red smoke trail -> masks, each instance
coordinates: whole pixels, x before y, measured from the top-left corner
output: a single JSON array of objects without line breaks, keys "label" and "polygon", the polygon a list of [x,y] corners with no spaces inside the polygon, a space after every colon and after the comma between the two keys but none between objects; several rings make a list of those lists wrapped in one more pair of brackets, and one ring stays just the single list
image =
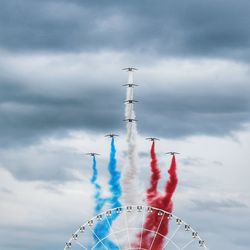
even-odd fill
[{"label": "red smoke trail", "polygon": [[[168,234],[169,225],[169,220],[167,215],[164,215],[164,217],[158,215],[156,210],[151,213],[149,213],[143,226],[145,230],[138,234],[137,237],[139,243],[133,245],[133,247],[139,247],[143,249],[161,250],[163,246],[164,241],[164,237]],[[149,205],[153,207],[159,208],[168,212],[171,213],[173,209],[172,197],[175,191],[178,181],[176,170],[176,160],[173,155],[170,167],[168,171],[169,175],[169,179],[166,185],[165,190],[165,194],[161,196],[157,196],[157,187],[158,181],[156,181],[159,176],[159,171],[153,171],[153,169],[159,170],[157,166],[157,161],[152,160],[157,158],[152,157],[151,166],[152,171],[151,182],[151,189],[149,187],[148,191],[152,190],[155,191],[156,196],[151,198],[149,201]],[[157,229],[159,234],[152,234],[150,231],[157,231]],[[151,153],[154,152],[154,145],[152,145]],[[156,168],[153,168],[153,162],[156,162]],[[153,177],[155,173],[155,179]],[[155,156],[155,154],[150,154],[153,155]],[[160,234],[164,236],[159,235]]]},{"label": "red smoke trail", "polygon": [[[147,201],[148,205],[153,206],[154,206],[158,195],[158,190],[157,190],[159,179],[160,181],[160,169],[158,168],[157,159],[155,151],[155,142],[153,141],[150,152],[151,158],[151,164],[150,162],[151,171],[150,186],[147,190]],[[141,243],[138,243],[142,245],[141,246],[137,243],[132,245],[134,246],[132,247],[138,248],[140,247],[144,249],[149,249],[150,245],[152,241],[151,236],[151,234],[149,230],[153,230],[156,226],[155,227],[158,218],[154,210],[152,213],[148,214],[148,215],[144,224],[144,229],[149,229],[142,232],[140,232],[137,236],[138,242],[140,242],[142,238],[143,239]]]},{"label": "red smoke trail", "polygon": [[147,201],[149,205],[151,204],[158,194],[157,188],[158,184],[159,181],[161,176],[160,175],[160,171],[158,167],[156,154],[155,151],[155,142],[153,141],[150,152],[151,158],[151,173],[150,186],[147,190]]},{"label": "red smoke trail", "polygon": [[[162,196],[157,199],[157,207],[170,213],[172,213],[173,209],[173,205],[172,198],[177,186],[178,181],[176,169],[177,169],[175,155],[173,155],[171,163],[171,165],[168,171],[169,175],[169,180],[167,183],[165,190],[165,195]],[[155,238],[151,247],[151,249],[159,250],[163,248],[164,238],[161,236],[159,234],[166,236],[168,234],[169,228],[169,220],[167,216],[165,215],[158,229],[159,233]]]}]

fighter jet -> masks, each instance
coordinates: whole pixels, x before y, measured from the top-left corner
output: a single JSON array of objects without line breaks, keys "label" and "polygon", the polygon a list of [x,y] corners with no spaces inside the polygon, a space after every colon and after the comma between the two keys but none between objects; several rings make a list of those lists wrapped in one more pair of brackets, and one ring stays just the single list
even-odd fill
[{"label": "fighter jet", "polygon": [[131,67],[126,67],[128,68],[123,68],[122,70],[130,71],[139,70],[137,68]]},{"label": "fighter jet", "polygon": [[120,135],[114,134],[110,133],[112,134],[108,134],[104,136],[106,137],[110,137],[111,138],[119,136]]},{"label": "fighter jet", "polygon": [[161,140],[160,139],[152,137],[148,138],[145,139],[148,140],[155,142],[153,141],[157,140]]},{"label": "fighter jet", "polygon": [[174,155],[177,154],[181,154],[177,152],[168,152],[166,154]]},{"label": "fighter jet", "polygon": [[131,104],[134,103],[139,101],[133,100],[125,100],[124,103],[127,103]]},{"label": "fighter jet", "polygon": [[139,86],[139,85],[131,83],[127,83],[129,84],[123,84],[122,86],[132,87],[135,86]]},{"label": "fighter jet", "polygon": [[86,153],[86,155],[89,155],[93,157],[96,155],[100,155],[100,154],[92,152],[90,153]]},{"label": "fighter jet", "polygon": [[127,118],[129,119],[124,119],[123,121],[133,122],[134,121],[138,121],[135,119]]}]

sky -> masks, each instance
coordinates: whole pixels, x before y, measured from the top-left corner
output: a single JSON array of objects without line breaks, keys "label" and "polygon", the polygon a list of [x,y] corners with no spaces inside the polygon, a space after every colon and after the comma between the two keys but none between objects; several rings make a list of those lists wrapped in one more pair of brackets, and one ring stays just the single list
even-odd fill
[{"label": "sky", "polygon": [[92,151],[99,152],[98,164],[100,172],[100,182],[104,188],[104,195],[108,195],[107,181],[109,177],[107,172],[109,141],[103,137],[108,132],[120,133],[117,142],[118,166],[121,171],[125,164],[126,148],[124,109],[125,89],[120,86],[127,82],[127,74],[120,69],[130,66],[139,67],[134,79],[140,86],[135,89],[136,111],[138,122],[138,142],[141,188],[148,186],[150,144],[145,143],[145,137],[156,136],[161,139],[156,146],[161,170],[166,172],[161,183],[162,190],[167,177],[167,169],[170,159],[163,153],[172,150],[181,152],[177,159],[179,179],[179,185],[174,198],[175,206],[174,212],[198,230],[210,249],[245,250],[250,249],[250,185],[249,181],[250,143],[250,15],[250,2],[246,0],[174,0],[137,1],[23,0],[2,0],[0,4],[0,207],[0,250],[24,250],[62,249],[70,236],[82,223],[93,216],[93,189],[89,180],[91,176],[91,160],[83,154]]}]

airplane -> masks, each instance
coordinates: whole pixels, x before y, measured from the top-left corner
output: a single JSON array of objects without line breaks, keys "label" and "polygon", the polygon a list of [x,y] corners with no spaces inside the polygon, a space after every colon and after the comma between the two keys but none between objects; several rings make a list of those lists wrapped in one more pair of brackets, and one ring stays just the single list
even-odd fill
[{"label": "airplane", "polygon": [[168,152],[166,154],[174,155],[177,154],[181,154],[177,152]]},{"label": "airplane", "polygon": [[121,69],[123,70],[132,71],[137,70],[139,69],[132,67],[128,67],[126,68]]},{"label": "airplane", "polygon": [[127,87],[139,86],[139,85],[131,83],[127,83],[129,84],[124,84],[121,86],[129,86]]},{"label": "airplane", "polygon": [[138,121],[135,119],[127,118],[129,119],[124,119],[123,121],[133,122],[134,121]]},{"label": "airplane", "polygon": [[152,137],[148,138],[145,139],[148,140],[155,142],[153,141],[157,140],[161,140],[160,139]]},{"label": "airplane", "polygon": [[134,103],[139,101],[133,100],[125,100],[124,103],[127,103],[131,104]]},{"label": "airplane", "polygon": [[113,138],[118,136],[120,135],[114,134],[110,133],[112,134],[108,134],[104,136],[107,137]]},{"label": "airplane", "polygon": [[96,155],[100,155],[100,154],[92,152],[90,153],[86,153],[86,155],[89,155],[93,157]]}]

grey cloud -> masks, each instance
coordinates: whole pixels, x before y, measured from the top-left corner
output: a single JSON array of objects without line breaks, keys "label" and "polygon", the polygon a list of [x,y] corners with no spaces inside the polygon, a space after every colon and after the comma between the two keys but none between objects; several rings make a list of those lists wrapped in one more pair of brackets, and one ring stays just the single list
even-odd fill
[{"label": "grey cloud", "polygon": [[223,166],[223,163],[221,161],[215,160],[217,161],[213,161],[212,163],[217,166]]},{"label": "grey cloud", "polygon": [[218,200],[220,201],[212,200],[192,200],[192,202],[194,205],[193,209],[201,211],[207,210],[212,211],[219,211],[225,209],[234,209],[243,208],[247,208],[249,207],[245,204],[239,201],[230,199],[226,199],[222,200]]},{"label": "grey cloud", "polygon": [[[38,94],[25,87],[21,87],[17,84],[0,84],[1,91],[0,98],[1,107],[0,108],[1,119],[0,124],[1,146],[18,145],[25,143],[33,143],[45,136],[52,135],[59,135],[73,129],[88,129],[94,131],[108,131],[111,129],[117,129],[122,123],[123,104],[121,103],[122,98],[119,92],[112,90],[107,87],[98,89],[94,88],[86,89],[80,89],[77,94],[62,97],[56,96],[48,90],[48,94]],[[110,94],[112,92],[112,98],[104,98]]]},{"label": "grey cloud", "polygon": [[[81,87],[75,92],[66,93],[62,96],[51,92],[48,86],[46,93],[39,93],[24,85],[16,84],[7,82],[0,85],[0,111],[1,119],[0,124],[1,146],[23,145],[25,143],[36,143],[40,140],[49,136],[67,135],[67,131],[84,129],[92,132],[105,133],[108,131],[120,130],[124,125],[122,121],[123,117],[124,109],[122,90],[105,86],[95,87]],[[233,86],[227,88],[231,90],[231,94],[222,91],[215,93],[206,87],[207,91],[197,89],[195,93],[190,90],[179,91],[179,89],[167,93],[167,99],[165,93],[152,90],[150,94],[142,89],[140,91],[139,102],[136,107],[139,131],[144,134],[151,134],[154,129],[155,136],[178,138],[198,134],[225,136],[244,128],[244,124],[250,121],[250,105],[247,91],[240,91]]]},{"label": "grey cloud", "polygon": [[180,163],[184,165],[193,166],[204,166],[204,159],[192,157],[188,157],[180,159]]},{"label": "grey cloud", "polygon": [[139,152],[138,154],[139,158],[149,158],[149,156],[150,156],[148,152]]},{"label": "grey cloud", "polygon": [[[19,147],[18,149],[14,148],[2,148],[0,151],[0,167],[8,171],[16,179],[23,182],[36,181],[41,181],[41,183],[37,185],[37,189],[41,189],[46,190],[52,193],[60,193],[59,189],[61,184],[72,181],[75,182],[88,182],[92,175],[92,161],[91,157],[84,155],[84,154],[91,150],[87,145],[82,151],[76,154],[75,149],[64,147],[59,147],[58,145],[54,147],[45,142],[44,143],[31,146]],[[97,163],[99,175],[101,177],[100,181],[108,180],[110,176],[107,170],[108,160],[103,154],[101,157],[97,159]],[[0,188],[0,192],[7,193],[8,190],[4,188]]]},{"label": "grey cloud", "polygon": [[145,133],[155,128],[155,135],[170,137],[184,137],[188,135],[195,134],[199,135],[204,134],[225,136],[236,130],[243,129],[245,123],[249,122],[250,108],[249,100],[246,93],[241,92],[241,93],[234,88],[229,88],[232,92],[230,96],[226,93],[215,93],[208,88],[206,93],[196,91],[196,93],[188,90],[184,93],[178,93],[178,89],[173,93],[168,93],[166,98],[166,93],[151,93],[143,96],[143,105],[138,105],[138,118],[143,124],[143,128]]},{"label": "grey cloud", "polygon": [[[78,181],[82,182],[86,181],[86,178],[91,178],[91,163],[87,161],[85,162],[86,158],[84,159],[83,155],[77,157],[74,155],[63,151],[59,154],[47,154],[41,150],[37,149],[35,153],[26,152],[22,152],[24,156],[17,154],[12,154],[8,152],[3,153],[3,151],[0,152],[0,158],[1,156],[0,164],[1,162],[0,168],[6,169],[7,171],[11,173],[14,178],[20,181],[42,181],[44,184],[39,185],[37,188],[46,190],[52,193],[59,193],[57,188],[59,184],[72,181],[76,182]],[[99,172],[103,177],[103,170]],[[40,156],[36,155],[40,152]],[[84,168],[84,175],[82,174]],[[106,177],[107,173],[104,174]]]},{"label": "grey cloud", "polygon": [[13,192],[9,189],[5,187],[0,187],[0,192],[8,195],[12,194]]},{"label": "grey cloud", "polygon": [[[45,228],[38,225],[34,226],[25,225],[21,226],[4,226],[4,230],[0,229],[1,240],[0,241],[0,246],[4,249],[10,250],[14,250],[25,249],[30,250],[34,249],[41,250],[45,247],[49,249],[58,249],[63,248],[64,244],[63,239],[65,241],[68,239],[64,239],[69,231],[75,226],[73,223],[60,228],[52,223]],[[15,234],[15,241],[8,240],[8,234],[9,236],[11,231],[13,236]],[[46,221],[46,218],[43,219]]]},{"label": "grey cloud", "polygon": [[249,237],[244,236],[246,235],[241,235],[236,239],[234,239],[232,240],[235,245],[238,246],[239,246],[246,249],[247,250],[250,245],[250,241]]},{"label": "grey cloud", "polygon": [[38,184],[37,188],[43,190],[44,190],[50,193],[61,195],[63,195],[63,193],[58,186],[58,184],[56,185],[48,183],[44,183],[39,185]]},{"label": "grey cloud", "polygon": [[48,182],[62,182],[74,180],[81,180],[75,173],[80,171],[82,164],[82,158],[69,153],[61,151],[60,154],[53,153],[47,152],[40,148],[36,148],[36,150],[23,150],[21,149],[17,152],[10,151],[6,150],[1,150],[0,155],[1,160],[0,161],[1,165],[0,166],[1,167],[8,170],[16,179],[24,181],[33,181],[40,180]]},{"label": "grey cloud", "polygon": [[249,28],[250,18],[248,14],[249,2],[244,0],[236,1],[205,1],[192,0],[187,2],[179,1],[146,1],[140,2],[108,1],[96,3],[92,1],[60,1],[56,0],[38,1],[14,1],[1,1],[1,18],[0,23],[1,31],[0,46],[6,49],[22,51],[23,50],[74,51],[105,50],[114,50],[143,53],[155,53],[159,55],[193,56],[232,57],[239,59],[249,59],[250,33]]},{"label": "grey cloud", "polygon": [[[225,204],[222,205],[221,209],[211,209],[209,203],[213,204],[212,200],[207,200],[204,205],[205,206],[200,206],[201,210],[190,207],[187,210],[187,207],[183,207],[180,212],[185,220],[193,226],[195,230],[197,230],[201,236],[206,242],[210,250],[211,249],[225,249],[223,248],[232,249],[239,249],[244,250],[248,249],[249,245],[249,239],[248,235],[249,227],[249,207],[241,206],[240,204],[236,205],[233,204],[231,209],[224,208]],[[238,240],[241,240],[242,244],[238,245]],[[220,206],[220,202],[214,204]],[[227,207],[231,205],[226,204],[226,208]],[[232,203],[227,201],[226,202],[227,203]],[[225,201],[221,202],[225,203]],[[235,201],[231,202],[235,203]]]},{"label": "grey cloud", "polygon": [[188,156],[190,157],[181,158],[180,161],[181,164],[186,165],[190,167],[195,166],[195,167],[199,167],[210,166],[208,167],[215,166],[223,166],[223,163],[221,161],[217,160],[212,161],[208,161],[202,158],[196,157],[192,157]]}]

